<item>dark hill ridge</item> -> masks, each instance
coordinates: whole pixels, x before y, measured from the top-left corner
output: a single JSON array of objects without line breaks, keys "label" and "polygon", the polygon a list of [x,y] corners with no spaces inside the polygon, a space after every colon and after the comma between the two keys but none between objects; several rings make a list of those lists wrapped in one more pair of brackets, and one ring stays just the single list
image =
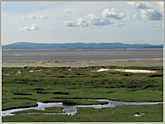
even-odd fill
[{"label": "dark hill ridge", "polygon": [[49,44],[47,43],[38,43],[22,42],[17,42],[12,44],[6,45],[2,45],[2,49],[125,49],[129,48],[136,49],[140,49],[157,48],[163,48],[163,45],[159,45],[143,44],[131,44],[115,43],[62,43],[64,44],[56,43]]}]

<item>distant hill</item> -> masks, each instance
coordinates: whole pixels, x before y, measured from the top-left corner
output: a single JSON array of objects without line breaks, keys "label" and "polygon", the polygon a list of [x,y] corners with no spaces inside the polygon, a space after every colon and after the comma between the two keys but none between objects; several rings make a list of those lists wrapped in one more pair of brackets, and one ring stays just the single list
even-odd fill
[{"label": "distant hill", "polygon": [[143,44],[131,44],[115,43],[66,43],[62,44],[58,43],[50,44],[42,43],[38,43],[22,42],[18,42],[16,43],[15,43],[7,45],[2,45],[2,49],[125,49],[129,48],[136,49],[140,49],[157,48],[163,48],[163,45],[159,45]]}]

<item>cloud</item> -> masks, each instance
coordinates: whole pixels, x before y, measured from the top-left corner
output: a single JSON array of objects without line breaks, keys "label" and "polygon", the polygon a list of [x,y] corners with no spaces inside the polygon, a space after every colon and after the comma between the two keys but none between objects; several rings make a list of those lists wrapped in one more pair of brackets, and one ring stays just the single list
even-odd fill
[{"label": "cloud", "polygon": [[77,11],[76,14],[79,15],[83,15],[83,14]]},{"label": "cloud", "polygon": [[24,16],[21,17],[22,20],[26,20],[27,18]]},{"label": "cloud", "polygon": [[164,6],[164,2],[158,2],[161,7],[163,8]]},{"label": "cloud", "polygon": [[108,9],[104,9],[102,13],[102,17],[111,19],[112,18],[113,19],[120,20],[125,17],[125,14],[123,12],[118,14],[119,13],[114,12],[114,8],[110,9],[112,10]]},{"label": "cloud", "polygon": [[63,23],[68,27],[76,27],[78,25],[74,24],[74,22],[70,20],[66,21]]},{"label": "cloud", "polygon": [[89,14],[86,16],[87,20],[88,18],[91,24],[92,25],[97,26],[101,26],[110,25],[110,24],[109,20],[97,17],[97,16],[93,14]]},{"label": "cloud", "polygon": [[75,24],[72,20],[68,20],[63,23],[68,27],[88,27],[89,26],[88,22],[87,22],[82,18],[80,18],[75,21],[78,23]]},{"label": "cloud", "polygon": [[164,2],[158,2],[158,3],[160,7],[160,10],[163,14],[164,10]]},{"label": "cloud", "polygon": [[83,21],[83,18],[80,18],[76,20],[77,22],[77,26],[88,27],[89,26],[88,21],[87,23],[84,19]]},{"label": "cloud", "polygon": [[65,9],[64,12],[67,13],[71,13],[71,11],[67,9]]},{"label": "cloud", "polygon": [[113,6],[119,7],[123,7],[123,5],[121,4],[116,4]]},{"label": "cloud", "polygon": [[117,26],[122,26],[126,24],[123,23],[116,23]]},{"label": "cloud", "polygon": [[[38,18],[44,19],[51,18],[50,16],[42,15]],[[36,19],[36,16],[34,14],[30,14],[29,17],[29,19]],[[20,19],[24,20],[28,19],[24,16],[20,17]]]},{"label": "cloud", "polygon": [[85,21],[82,17],[77,19],[76,22],[76,23],[71,20],[68,20],[63,23],[68,27],[88,27],[89,25],[90,24],[96,27],[99,27],[108,25],[112,24],[109,22],[109,20],[102,18],[100,18],[96,16],[93,14],[89,14],[84,18],[86,18]]},{"label": "cloud", "polygon": [[[152,6],[154,5],[148,3],[148,5],[147,7],[147,3],[141,2],[127,2],[127,4],[135,8],[140,10],[140,14],[135,14],[133,15],[133,19],[149,20],[162,20],[163,15],[161,7],[164,8],[163,7],[163,2],[158,2],[154,4],[156,6]],[[158,9],[157,6],[158,5],[160,6]],[[153,7],[149,7],[149,5],[151,6]]]},{"label": "cloud", "polygon": [[110,25],[110,24],[109,20],[99,19],[95,20],[93,20],[92,19],[91,24],[97,26],[101,26]]},{"label": "cloud", "polygon": [[144,9],[146,10],[141,10],[140,18],[144,20],[162,20],[163,15],[161,13],[154,9]]},{"label": "cloud", "polygon": [[36,16],[34,14],[30,14],[29,17],[31,19],[36,19]]},{"label": "cloud", "polygon": [[35,31],[39,30],[38,26],[37,26],[34,24],[32,24],[31,27],[28,27],[26,26],[19,29],[21,31]]},{"label": "cloud", "polygon": [[48,16],[42,15],[40,17],[41,19],[45,19],[49,17]]},{"label": "cloud", "polygon": [[96,15],[92,14],[88,14],[86,17],[86,18],[91,20],[98,19],[98,17]]},{"label": "cloud", "polygon": [[76,14],[80,14],[81,13],[77,11]]},{"label": "cloud", "polygon": [[140,14],[134,14],[133,17],[133,19],[141,19],[139,15]]},{"label": "cloud", "polygon": [[147,5],[143,2],[127,2],[127,4],[137,9],[149,9],[149,7],[147,7]]}]

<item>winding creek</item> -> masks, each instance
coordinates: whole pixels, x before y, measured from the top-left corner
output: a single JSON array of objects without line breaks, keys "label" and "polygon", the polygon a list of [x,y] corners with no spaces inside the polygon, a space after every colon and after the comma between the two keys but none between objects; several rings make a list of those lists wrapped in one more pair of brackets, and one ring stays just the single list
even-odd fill
[{"label": "winding creek", "polygon": [[64,109],[63,108],[63,113],[25,113],[28,114],[60,114],[75,115],[77,112],[77,108],[82,107],[89,107],[97,109],[99,108],[108,107],[114,107],[124,105],[152,105],[162,103],[164,102],[121,102],[109,100],[103,99],[87,99],[90,100],[99,101],[103,101],[108,102],[108,104],[100,105],[63,105],[62,102],[49,103],[45,103],[37,102],[38,106],[36,107],[23,108],[13,109],[2,111],[1,114],[3,117],[7,116],[11,116],[16,115],[12,113],[15,112],[26,110],[32,109],[39,110],[45,110],[46,107],[63,107]]}]

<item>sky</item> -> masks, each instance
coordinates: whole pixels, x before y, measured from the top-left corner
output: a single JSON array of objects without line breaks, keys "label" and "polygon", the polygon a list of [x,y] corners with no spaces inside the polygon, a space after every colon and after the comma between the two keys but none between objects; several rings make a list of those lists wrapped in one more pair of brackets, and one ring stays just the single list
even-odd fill
[{"label": "sky", "polygon": [[137,44],[151,44],[158,45],[164,43],[164,3],[160,1],[144,2],[126,2],[78,2],[59,2],[1,2],[1,29],[2,35],[1,44],[4,45],[11,44],[17,42],[49,43],[114,43]]}]

